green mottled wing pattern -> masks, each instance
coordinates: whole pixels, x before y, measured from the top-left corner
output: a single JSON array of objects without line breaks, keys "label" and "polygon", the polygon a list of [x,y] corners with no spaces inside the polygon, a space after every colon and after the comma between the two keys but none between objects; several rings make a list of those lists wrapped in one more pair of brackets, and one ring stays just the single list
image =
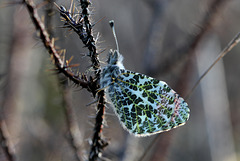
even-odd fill
[{"label": "green mottled wing pattern", "polygon": [[183,125],[188,120],[190,111],[187,104],[182,97],[181,97],[163,81],[160,81],[142,74],[137,73],[123,69],[120,69],[120,73],[116,76],[112,77],[112,81],[107,90],[109,96],[111,100],[115,107],[115,111],[117,114],[124,128],[125,128],[131,133],[137,136],[145,136],[170,130],[171,129]]}]

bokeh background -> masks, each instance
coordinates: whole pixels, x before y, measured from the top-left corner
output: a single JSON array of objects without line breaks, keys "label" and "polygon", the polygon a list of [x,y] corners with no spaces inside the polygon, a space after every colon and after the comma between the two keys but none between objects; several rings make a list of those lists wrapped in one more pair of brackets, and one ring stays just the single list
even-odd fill
[{"label": "bokeh background", "polygon": [[[117,48],[115,43],[108,21],[114,19],[120,49],[120,53],[124,56],[124,64],[127,69],[148,75],[155,78],[165,81],[185,99],[199,78],[214,61],[219,54],[240,30],[240,0],[234,0],[114,0],[93,0],[90,8],[92,23],[96,23],[94,27],[94,35],[99,37],[97,45],[103,67],[107,57],[108,50]],[[58,75],[53,72],[54,67],[33,26],[25,7],[21,4],[8,4],[12,1],[0,1],[0,17],[0,95],[1,119],[5,121],[11,148],[14,149],[17,160],[22,161],[63,161],[76,160],[74,153],[69,141],[69,134],[66,121],[66,113],[64,109],[63,90],[60,85]],[[171,161],[240,161],[240,65],[239,44],[216,64],[187,99],[191,112],[190,120],[182,127],[163,133],[148,137],[137,138],[131,135],[122,128],[112,108],[112,104],[107,104],[103,137],[110,143],[103,152],[103,158],[107,160],[122,161],[135,161],[139,160],[158,161],[162,160]],[[86,73],[91,73],[89,57],[84,56],[87,52],[77,35],[72,31],[62,28],[63,24],[56,8],[48,3],[44,4],[42,0],[35,0],[35,4],[40,4],[38,10],[51,34],[55,38],[58,49],[66,49],[66,60],[73,56],[72,62],[80,65],[76,70]],[[96,110],[95,99],[85,90],[69,82],[71,100],[79,131],[77,136],[82,160],[88,159],[95,120]],[[69,7],[71,0],[59,0],[55,3]],[[7,160],[1,148],[0,160]],[[78,2],[74,0],[76,8],[80,8]]]}]

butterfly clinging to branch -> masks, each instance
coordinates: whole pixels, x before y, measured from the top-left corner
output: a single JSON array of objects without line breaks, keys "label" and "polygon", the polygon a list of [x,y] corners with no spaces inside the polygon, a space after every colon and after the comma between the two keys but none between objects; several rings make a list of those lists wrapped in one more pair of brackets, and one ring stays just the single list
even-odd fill
[{"label": "butterfly clinging to branch", "polygon": [[114,25],[113,21],[109,21],[113,31],[113,32],[117,46],[117,50],[110,50],[109,55],[107,62],[108,63],[103,69],[101,74],[100,83],[101,89],[105,89],[106,92],[111,101],[114,106],[114,110],[118,117],[123,127],[128,131],[136,136],[146,136],[167,131],[173,128],[183,125],[188,119],[190,114],[190,110],[187,103],[172,89],[164,82],[142,74],[131,71],[125,69],[122,63],[123,57],[119,52],[116,36],[114,29]]}]

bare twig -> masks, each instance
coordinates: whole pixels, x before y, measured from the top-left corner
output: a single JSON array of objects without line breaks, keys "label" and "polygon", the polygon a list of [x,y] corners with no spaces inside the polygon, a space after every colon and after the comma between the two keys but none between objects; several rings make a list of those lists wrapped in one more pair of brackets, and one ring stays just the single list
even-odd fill
[{"label": "bare twig", "polygon": [[223,50],[216,59],[209,67],[201,76],[195,84],[189,93],[187,94],[186,99],[186,101],[198,85],[200,82],[205,76],[212,68],[216,63],[220,60],[235,47],[240,41],[240,31],[229,43]]},{"label": "bare twig", "polygon": [[8,144],[10,144],[7,138],[8,138],[8,133],[6,125],[4,120],[1,119],[0,122],[0,140],[1,146],[5,154],[8,159],[8,161],[14,161],[16,160],[13,149],[10,147],[12,146]]},{"label": "bare twig", "polygon": [[68,140],[70,141],[70,145],[71,145],[75,152],[75,157],[77,161],[81,161],[81,155],[82,157],[81,151],[81,147],[80,134],[81,134],[77,124],[76,117],[75,113],[74,113],[72,105],[72,101],[70,89],[67,85],[63,85],[64,93],[65,111],[67,124],[69,135],[70,138]]},{"label": "bare twig", "polygon": [[[202,22],[199,23],[199,26],[201,26],[200,30],[195,37],[194,37],[187,42],[182,46],[179,48],[175,49],[169,53],[170,57],[164,60],[164,63],[160,63],[159,66],[156,67],[155,70],[151,70],[150,72],[151,75],[156,74],[165,73],[172,69],[175,65],[172,64],[177,64],[177,63],[182,61],[183,60],[188,60],[183,58],[191,58],[188,56],[191,56],[196,47],[202,38],[212,27],[215,22],[216,19],[222,9],[228,1],[226,0],[213,0],[209,6],[208,11],[203,17]],[[174,57],[172,56],[174,53]]]}]

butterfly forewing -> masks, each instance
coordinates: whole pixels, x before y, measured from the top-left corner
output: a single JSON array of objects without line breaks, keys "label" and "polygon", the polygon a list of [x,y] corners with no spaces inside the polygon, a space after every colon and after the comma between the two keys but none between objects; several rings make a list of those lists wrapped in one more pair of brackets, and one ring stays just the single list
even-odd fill
[{"label": "butterfly forewing", "polygon": [[137,73],[123,69],[120,69],[120,73],[116,77],[112,77],[112,82],[107,90],[110,98],[115,107],[115,111],[123,125],[129,132],[134,134],[137,136],[144,136],[162,132],[166,131],[184,124],[188,120],[190,111],[186,102],[173,90],[164,82],[155,79],[142,74]]}]

